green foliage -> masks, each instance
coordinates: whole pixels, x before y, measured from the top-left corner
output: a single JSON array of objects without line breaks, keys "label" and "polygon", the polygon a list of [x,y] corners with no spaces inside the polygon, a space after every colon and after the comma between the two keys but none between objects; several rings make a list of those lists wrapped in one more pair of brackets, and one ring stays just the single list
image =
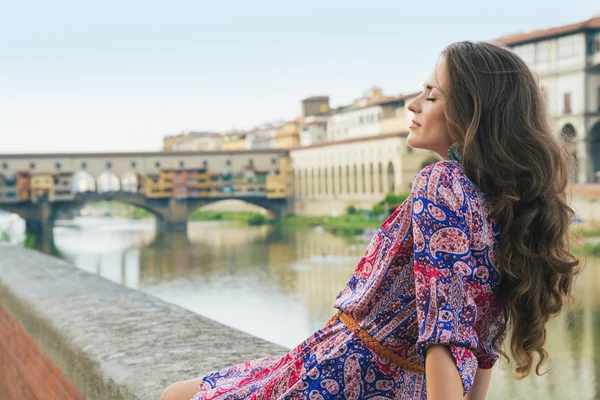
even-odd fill
[{"label": "green foliage", "polygon": [[25,240],[23,244],[23,247],[29,249],[35,249],[36,241],[36,236],[31,234],[26,234]]},{"label": "green foliage", "polygon": [[152,213],[142,208],[135,208],[132,213],[131,216],[132,219],[137,220],[142,219],[153,218],[154,216]]},{"label": "green foliage", "polygon": [[267,219],[264,215],[259,213],[256,213],[250,217],[247,221],[248,225],[261,225],[265,223],[266,223]]},{"label": "green foliage", "polygon": [[351,205],[346,207],[346,214],[352,215],[357,214],[357,208],[353,205]]}]

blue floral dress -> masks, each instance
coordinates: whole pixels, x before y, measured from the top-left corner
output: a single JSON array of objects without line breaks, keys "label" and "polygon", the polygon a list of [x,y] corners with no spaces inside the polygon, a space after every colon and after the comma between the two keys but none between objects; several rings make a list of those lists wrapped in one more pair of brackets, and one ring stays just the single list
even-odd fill
[{"label": "blue floral dress", "polygon": [[[387,348],[409,361],[423,366],[425,350],[430,344],[444,344],[449,347],[462,381],[465,394],[471,389],[477,368],[491,368],[499,357],[491,343],[504,321],[498,294],[500,275],[494,256],[498,245],[499,231],[496,221],[488,214],[484,202],[484,196],[465,174],[461,162],[444,160],[425,167],[415,176],[410,196],[384,222],[372,239],[347,284],[335,300],[334,307],[350,315],[369,334]],[[334,319],[286,354],[247,361],[206,375],[192,400],[283,399],[426,399],[426,377],[424,373],[410,371],[383,358],[340,321]]]}]

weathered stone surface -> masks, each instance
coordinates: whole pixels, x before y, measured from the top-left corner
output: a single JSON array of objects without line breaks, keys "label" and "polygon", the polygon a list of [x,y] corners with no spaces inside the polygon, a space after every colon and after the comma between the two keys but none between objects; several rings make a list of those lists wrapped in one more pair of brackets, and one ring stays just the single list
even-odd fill
[{"label": "weathered stone surface", "polygon": [[37,252],[0,244],[0,305],[15,317],[45,352],[63,371],[69,380],[89,399],[158,399],[165,387],[174,382],[195,377],[243,361],[286,352],[285,348],[257,338],[153,297],[133,290],[80,270],[66,262]]}]

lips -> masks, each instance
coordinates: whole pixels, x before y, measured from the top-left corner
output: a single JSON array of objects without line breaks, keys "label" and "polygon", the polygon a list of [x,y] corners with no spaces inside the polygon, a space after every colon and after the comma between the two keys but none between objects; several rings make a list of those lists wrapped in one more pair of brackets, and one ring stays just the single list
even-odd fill
[{"label": "lips", "polygon": [[409,129],[415,129],[419,127],[421,127],[421,125],[415,121],[414,120],[410,121],[413,123],[409,126]]},{"label": "lips", "polygon": [[421,126],[421,124],[420,124],[414,120],[411,121],[413,125]]}]

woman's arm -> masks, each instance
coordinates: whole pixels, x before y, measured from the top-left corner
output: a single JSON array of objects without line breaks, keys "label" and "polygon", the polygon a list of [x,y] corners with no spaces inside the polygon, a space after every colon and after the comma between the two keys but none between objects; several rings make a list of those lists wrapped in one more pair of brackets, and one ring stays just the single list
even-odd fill
[{"label": "woman's arm", "polygon": [[477,370],[473,384],[467,396],[463,398],[463,388],[461,379],[450,351],[446,345],[431,345],[427,348],[426,355],[427,400],[456,400],[460,399],[469,400],[484,400],[486,396],[491,377],[492,369],[484,369],[480,368]]},{"label": "woman's arm", "polygon": [[492,372],[492,368],[486,369],[479,368],[476,373],[472,388],[467,395],[465,399],[468,400],[484,400],[486,396],[491,377]]},{"label": "woman's arm", "polygon": [[448,347],[445,345],[434,344],[427,347],[425,360],[427,393],[427,400],[459,400],[463,399],[463,385],[456,365]]}]

